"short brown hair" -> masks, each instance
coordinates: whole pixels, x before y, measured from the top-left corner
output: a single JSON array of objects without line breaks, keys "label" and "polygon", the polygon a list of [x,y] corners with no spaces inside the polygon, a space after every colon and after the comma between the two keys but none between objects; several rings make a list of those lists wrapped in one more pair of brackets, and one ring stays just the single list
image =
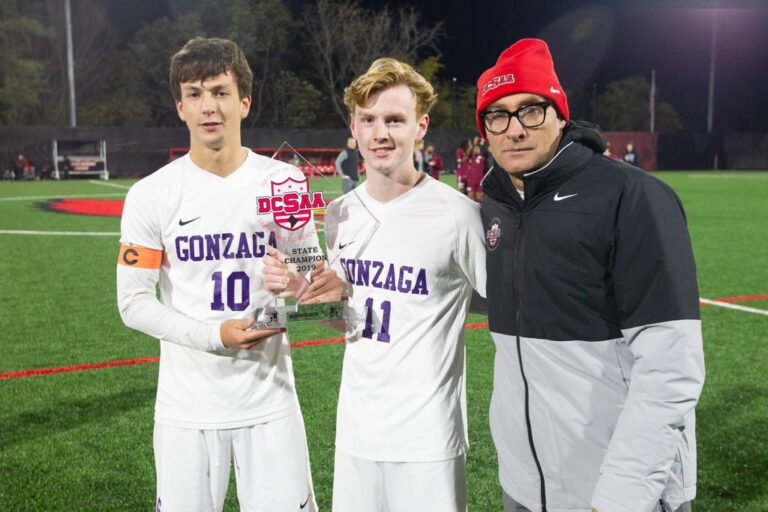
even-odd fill
[{"label": "short brown hair", "polygon": [[368,102],[371,95],[398,85],[406,85],[411,91],[415,98],[417,116],[426,115],[437,100],[437,95],[429,82],[409,65],[396,59],[387,57],[375,60],[364,74],[356,78],[345,90],[344,101],[351,114],[356,106],[364,107]]},{"label": "short brown hair", "polygon": [[240,98],[251,96],[253,75],[243,52],[236,43],[228,39],[196,37],[188,41],[171,59],[170,74],[170,85],[175,100],[179,101],[181,97],[181,84],[210,78],[229,72],[233,73]]}]

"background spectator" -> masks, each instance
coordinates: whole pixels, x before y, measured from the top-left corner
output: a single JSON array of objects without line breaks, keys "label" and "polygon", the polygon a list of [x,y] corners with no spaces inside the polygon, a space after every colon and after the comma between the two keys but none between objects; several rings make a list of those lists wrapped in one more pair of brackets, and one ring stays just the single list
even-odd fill
[{"label": "background spectator", "polygon": [[434,145],[430,144],[426,146],[425,155],[427,165],[430,170],[432,178],[439,180],[440,174],[444,171],[445,167],[444,162],[442,158],[435,150]]},{"label": "background spectator", "polygon": [[73,168],[71,161],[68,156],[64,155],[61,162],[60,167],[60,175],[62,175],[64,179],[68,179],[69,173]]},{"label": "background spectator", "polygon": [[342,176],[343,193],[345,194],[351,191],[357,186],[359,179],[358,169],[360,162],[356,139],[350,136],[347,140],[347,147],[339,153],[335,161],[336,174]]},{"label": "background spectator", "polygon": [[466,139],[459,148],[457,148],[455,153],[456,157],[456,164],[457,186],[458,190],[465,195],[467,194],[467,162],[470,156],[471,139]]},{"label": "background spectator", "polygon": [[467,196],[478,202],[482,202],[482,191],[481,182],[487,170],[487,160],[482,154],[482,150],[481,146],[477,145],[472,147],[471,155],[467,162]]},{"label": "background spectator", "polygon": [[30,171],[31,166],[27,158],[20,152],[17,157],[13,162],[12,167],[14,175],[14,179],[20,179],[25,176]]},{"label": "background spectator", "polygon": [[417,171],[422,172],[426,172],[427,170],[426,156],[424,150],[424,140],[418,140],[414,147],[414,165]]},{"label": "background spectator", "polygon": [[627,143],[625,152],[623,156],[623,160],[631,165],[639,167],[639,156],[637,152],[634,147],[633,141]]}]

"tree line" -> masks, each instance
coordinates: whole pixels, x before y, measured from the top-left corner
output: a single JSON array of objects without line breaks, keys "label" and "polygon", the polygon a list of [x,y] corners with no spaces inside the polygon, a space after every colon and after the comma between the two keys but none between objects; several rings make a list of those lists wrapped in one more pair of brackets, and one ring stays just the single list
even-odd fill
[{"label": "tree line", "polygon": [[[356,0],[313,0],[296,13],[282,0],[203,0],[181,3],[173,18],[163,17],[147,22],[132,34],[122,34],[103,0],[72,0],[72,17],[78,125],[86,126],[179,126],[168,83],[168,68],[171,55],[193,36],[232,38],[243,48],[254,74],[252,109],[245,127],[334,128],[344,126],[347,116],[342,100],[344,87],[377,57],[388,55],[411,63],[434,84],[441,99],[431,114],[431,127],[442,129],[474,130],[475,84],[458,84],[446,75],[439,46],[447,35],[442,22],[426,22],[415,7],[367,9]],[[62,0],[0,0],[0,125],[66,125],[68,108],[64,8]],[[590,101],[579,101],[580,91],[566,91],[574,98],[575,114],[596,120],[606,130],[648,130],[648,82],[642,76],[607,85],[604,93]],[[682,126],[673,106],[660,102],[657,111],[658,131],[676,131]]]}]

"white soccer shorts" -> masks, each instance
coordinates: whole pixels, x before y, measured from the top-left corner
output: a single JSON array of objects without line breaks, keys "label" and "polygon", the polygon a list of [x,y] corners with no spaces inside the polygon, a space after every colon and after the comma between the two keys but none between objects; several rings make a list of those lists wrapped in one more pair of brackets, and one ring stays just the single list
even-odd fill
[{"label": "white soccer shorts", "polygon": [[452,512],[466,512],[466,455],[443,461],[431,462],[378,462],[356,457],[337,449],[335,456],[333,496],[333,512],[420,512],[429,511]]},{"label": "white soccer shorts", "polygon": [[304,426],[299,412],[267,423],[234,429],[220,430],[195,430],[156,424],[154,430],[154,446],[157,481],[156,512],[218,512],[222,510],[228,487],[231,463],[234,462],[238,498],[241,512],[317,512],[317,507],[312,486]]}]

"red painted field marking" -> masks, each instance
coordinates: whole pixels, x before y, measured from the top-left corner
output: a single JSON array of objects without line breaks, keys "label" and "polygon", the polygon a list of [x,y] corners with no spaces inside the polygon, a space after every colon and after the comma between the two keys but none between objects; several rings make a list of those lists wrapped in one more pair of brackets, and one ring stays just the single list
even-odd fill
[{"label": "red painted field marking", "polygon": [[159,361],[159,357],[146,358],[96,363],[90,363],[65,367],[50,368],[46,368],[0,373],[0,379],[5,379],[41,375],[72,372],[110,367],[132,365],[150,363],[154,363]]},{"label": "red painted field marking", "polygon": [[[135,365],[140,364],[155,363],[159,362],[159,357],[146,358],[83,364],[65,367],[46,368],[0,373],[0,379],[7,379],[60,373],[64,373],[97,369],[110,367]],[[330,344],[341,343],[346,340],[342,337],[324,339],[299,341],[291,343],[292,348]],[[489,325],[486,323],[465,324],[465,329],[485,328]]]},{"label": "red painted field marking", "polygon": [[[0,373],[0,379],[5,379],[81,371],[120,366],[126,366],[139,364],[156,363],[160,360],[158,357],[147,358],[84,364],[65,367],[47,368]],[[299,348],[303,347],[339,343],[345,342],[343,337],[299,341],[291,343],[291,348]],[[715,299],[707,302],[716,302],[727,303],[744,302],[754,300],[768,300],[768,294],[755,294],[757,295],[740,296]],[[464,329],[488,328],[488,322],[466,324]],[[708,303],[700,302],[700,306],[707,306]]]},{"label": "red painted field marking", "polygon": [[744,296],[731,297],[715,299],[710,299],[718,302],[722,302],[731,303],[748,301],[755,300],[768,300],[768,294],[758,294],[754,295]]}]

